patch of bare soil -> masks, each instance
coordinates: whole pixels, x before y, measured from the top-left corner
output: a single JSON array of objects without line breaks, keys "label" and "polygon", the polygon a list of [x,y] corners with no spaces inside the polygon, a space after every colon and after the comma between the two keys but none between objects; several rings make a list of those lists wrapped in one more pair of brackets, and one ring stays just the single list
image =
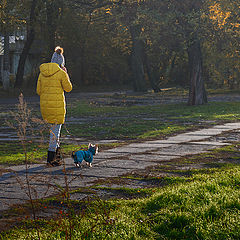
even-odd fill
[{"label": "patch of bare soil", "polygon": [[0,177],[3,173],[10,172],[10,170],[2,168],[1,166],[0,169]]}]

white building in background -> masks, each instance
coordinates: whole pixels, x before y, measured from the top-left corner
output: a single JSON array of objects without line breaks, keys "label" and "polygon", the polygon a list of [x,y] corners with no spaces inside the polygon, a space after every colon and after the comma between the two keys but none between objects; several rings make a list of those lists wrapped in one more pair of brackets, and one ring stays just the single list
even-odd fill
[{"label": "white building in background", "polygon": [[[26,38],[25,34],[21,32],[17,32],[19,33],[15,33],[9,36],[9,53],[10,71],[10,75],[15,76],[16,76],[18,65],[19,60]],[[0,82],[2,82],[3,63],[4,49],[4,37],[2,36],[0,36]],[[32,69],[32,64],[31,66],[30,62],[28,58],[25,65],[25,74],[31,73]]]}]

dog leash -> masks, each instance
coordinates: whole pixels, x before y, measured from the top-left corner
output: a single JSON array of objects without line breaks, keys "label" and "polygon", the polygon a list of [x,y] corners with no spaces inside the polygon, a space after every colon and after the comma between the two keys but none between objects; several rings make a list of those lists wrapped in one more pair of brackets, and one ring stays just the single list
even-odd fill
[{"label": "dog leash", "polygon": [[[76,137],[72,134],[70,132],[65,125],[64,123],[63,126],[65,130],[66,130],[67,134],[73,138],[73,140],[77,142],[77,141]],[[62,162],[64,158],[63,157],[63,153],[61,148],[59,148],[59,153],[60,155],[59,156],[61,160]]]},{"label": "dog leash", "polygon": [[[65,126],[63,126],[67,133],[67,134],[71,136],[76,143],[78,143],[78,142],[79,140],[72,134],[70,132],[67,128],[65,124],[63,125]],[[95,145],[98,146],[98,144]],[[80,144],[78,144],[78,145],[79,145]],[[81,146],[80,145],[80,147],[81,147]]]},{"label": "dog leash", "polygon": [[72,139],[76,142],[80,141],[78,140],[77,139],[71,132],[70,134],[70,132],[67,128],[65,123],[64,125],[63,123],[63,126],[69,136],[73,138]]},{"label": "dog leash", "polygon": [[69,135],[74,137],[69,131],[64,123],[64,127],[66,131]]}]

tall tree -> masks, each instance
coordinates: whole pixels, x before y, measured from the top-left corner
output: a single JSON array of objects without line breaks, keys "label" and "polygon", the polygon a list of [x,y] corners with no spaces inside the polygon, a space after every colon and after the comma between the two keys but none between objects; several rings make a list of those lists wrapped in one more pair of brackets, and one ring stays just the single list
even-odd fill
[{"label": "tall tree", "polygon": [[146,91],[146,83],[144,69],[144,43],[142,39],[140,38],[141,30],[141,26],[139,25],[130,25],[130,31],[132,40],[132,44],[131,63],[132,71],[134,82],[134,87],[135,91]]},{"label": "tall tree", "polygon": [[36,32],[35,28],[36,20],[36,10],[37,4],[39,0],[32,0],[31,3],[29,18],[27,21],[27,25],[26,26],[27,30],[26,39],[24,46],[21,53],[19,61],[17,70],[16,79],[14,87],[17,88],[21,87],[23,83],[23,80],[25,65],[27,58],[28,55],[32,45],[35,38],[35,34]]},{"label": "tall tree", "polygon": [[[121,48],[121,44],[117,45],[115,41],[117,33],[115,19],[111,15],[109,9],[117,4],[121,1],[100,0],[86,1],[82,1],[68,0],[65,7],[64,16],[57,32],[57,37],[65,46],[68,65],[76,84],[80,86],[84,84],[95,84],[109,81],[109,78],[114,78],[114,74],[119,79],[121,75],[125,74],[118,68],[112,69],[112,66],[118,63],[120,65],[127,65],[126,61],[122,64],[122,59],[126,60],[126,56],[119,56],[119,52],[112,53],[110,52],[117,51]],[[69,27],[69,22],[71,22],[71,27]],[[122,37],[125,38],[125,32]]]},{"label": "tall tree", "polygon": [[4,34],[4,48],[3,65],[3,74],[2,78],[3,82],[3,89],[7,91],[9,90],[10,86],[10,70],[9,53],[9,34],[8,30],[5,29]]},{"label": "tall tree", "polygon": [[209,11],[205,18],[208,22],[208,27],[211,31],[211,34],[208,34],[205,42],[206,50],[205,54],[208,57],[207,64],[209,67],[209,72],[210,84],[215,87],[226,87],[235,88],[240,86],[239,73],[240,75],[239,55],[240,27],[240,14],[239,1],[221,0],[209,0],[207,6]]},{"label": "tall tree", "polygon": [[176,20],[179,24],[182,29],[182,33],[185,38],[187,51],[188,54],[189,70],[190,83],[188,105],[199,105],[207,103],[207,97],[205,88],[204,84],[203,67],[202,47],[199,34],[201,33],[201,12],[203,8],[204,2],[206,0],[186,0],[180,2],[176,0],[169,0],[170,3],[175,11],[176,15]]},{"label": "tall tree", "polygon": [[122,24],[126,25],[129,31],[131,38],[132,42],[131,53],[131,68],[133,80],[134,90],[140,92],[144,92],[147,90],[147,86],[146,82],[145,73],[150,74],[150,71],[146,72],[145,63],[147,61],[145,49],[145,44],[144,39],[142,35],[142,27],[141,22],[138,21],[138,12],[141,7],[145,2],[145,1],[130,0],[126,0],[121,3],[120,7],[117,6],[120,11],[120,20]]},{"label": "tall tree", "polygon": [[199,40],[196,36],[191,42],[191,44],[189,44],[187,49],[189,62],[190,82],[189,96],[188,103],[190,105],[201,105],[207,103],[207,97],[205,88],[204,83],[203,71],[202,54],[201,45]]},{"label": "tall tree", "polygon": [[3,87],[4,90],[8,91],[10,87],[10,70],[9,51],[9,37],[11,26],[12,25],[14,21],[14,17],[10,14],[11,5],[5,0],[1,2],[0,7],[0,15],[1,19],[0,22],[1,30],[3,31],[4,35],[4,47],[3,66],[3,71],[2,75]]},{"label": "tall tree", "polygon": [[47,53],[49,57],[49,61],[51,59],[51,55],[54,50],[56,46],[56,33],[59,22],[59,17],[61,13],[62,9],[62,1],[58,0],[45,0],[46,4],[46,31],[47,49]]}]

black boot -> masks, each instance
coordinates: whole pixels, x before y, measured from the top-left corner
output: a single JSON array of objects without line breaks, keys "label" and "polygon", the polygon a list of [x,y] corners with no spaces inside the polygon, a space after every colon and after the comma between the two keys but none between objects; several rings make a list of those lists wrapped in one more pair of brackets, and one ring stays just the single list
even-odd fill
[{"label": "black boot", "polygon": [[55,166],[53,164],[56,160],[56,152],[48,151],[47,160],[47,165],[51,166]]},{"label": "black boot", "polygon": [[56,158],[55,163],[59,165],[58,166],[62,164],[62,160],[63,160],[60,147],[57,147],[56,152]]}]

